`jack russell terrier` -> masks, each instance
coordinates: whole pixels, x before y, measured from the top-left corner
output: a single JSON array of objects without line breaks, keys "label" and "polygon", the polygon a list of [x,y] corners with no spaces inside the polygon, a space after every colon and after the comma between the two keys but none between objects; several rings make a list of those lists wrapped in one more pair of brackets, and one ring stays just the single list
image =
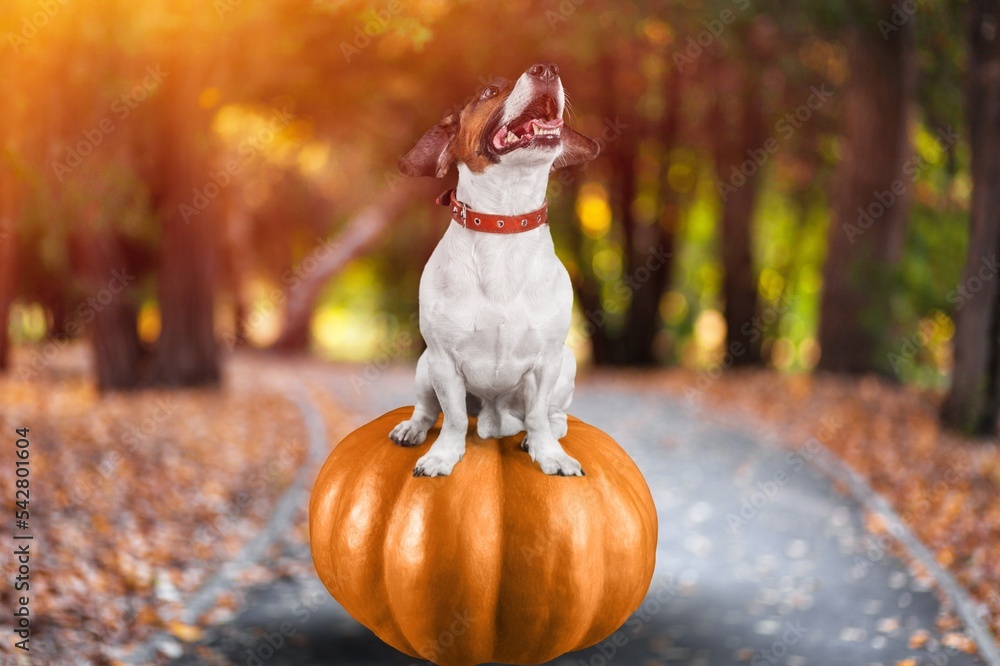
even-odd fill
[{"label": "jack russell terrier", "polygon": [[413,417],[395,426],[389,437],[401,446],[418,446],[443,410],[444,422],[435,444],[417,461],[414,476],[447,476],[464,455],[469,414],[478,415],[477,431],[480,438],[506,437],[527,430],[522,446],[547,475],[583,476],[580,463],[565,453],[558,440],[567,434],[567,414],[573,395],[576,363],[565,343],[570,324],[573,293],[568,273],[556,256],[547,220],[546,189],[550,170],[595,159],[600,145],[566,126],[562,119],[565,97],[556,64],[535,64],[513,82],[497,77],[458,113],[449,114],[425,134],[399,163],[400,172],[409,176],[445,176],[454,163],[459,173],[458,187],[443,194],[437,202],[450,207],[451,223],[422,272],[419,290],[419,327],[427,346],[415,369],[417,398]]}]

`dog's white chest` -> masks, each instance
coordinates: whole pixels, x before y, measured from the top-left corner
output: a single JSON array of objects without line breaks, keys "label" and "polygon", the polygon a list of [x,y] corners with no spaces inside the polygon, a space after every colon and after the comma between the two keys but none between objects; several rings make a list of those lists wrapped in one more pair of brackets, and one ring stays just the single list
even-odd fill
[{"label": "dog's white chest", "polygon": [[449,229],[429,261],[421,279],[420,296],[421,331],[428,345],[450,354],[471,390],[487,394],[501,394],[518,386],[525,374],[545,357],[560,351],[568,331],[572,301],[572,291],[567,273],[554,252],[548,230],[542,228],[512,237],[489,237],[485,234],[467,231],[456,225]]}]

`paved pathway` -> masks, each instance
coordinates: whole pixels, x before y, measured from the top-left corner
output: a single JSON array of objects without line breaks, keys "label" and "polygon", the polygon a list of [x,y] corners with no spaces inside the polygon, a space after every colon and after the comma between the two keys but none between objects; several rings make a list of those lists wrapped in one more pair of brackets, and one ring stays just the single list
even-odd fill
[{"label": "paved pathway", "polygon": [[[551,662],[557,666],[759,665],[890,666],[909,658],[912,664],[961,666],[986,663],[980,658],[941,646],[942,632],[934,626],[940,604],[927,585],[912,576],[902,562],[886,553],[887,542],[870,537],[862,528],[863,510],[856,502],[835,490],[831,481],[806,462],[811,450],[804,444],[798,454],[704,420],[684,404],[664,397],[603,386],[594,380],[578,386],[572,413],[613,435],[639,465],[652,489],[659,514],[660,536],[656,574],[647,600],[624,630],[624,646],[608,642]],[[325,592],[315,576],[306,575],[255,588],[245,607],[231,624],[208,631],[205,642],[235,664],[317,666],[406,666],[414,661],[388,648],[350,618]],[[350,380],[360,368],[321,368],[311,370],[356,416],[357,426],[400,405],[411,404],[412,368],[390,368],[360,392]],[[921,630],[927,632],[922,647],[909,648],[910,637]],[[203,662],[191,653],[173,662],[178,666]],[[309,560],[308,549],[295,547],[285,555]],[[291,624],[292,637],[280,635],[282,622]]]}]

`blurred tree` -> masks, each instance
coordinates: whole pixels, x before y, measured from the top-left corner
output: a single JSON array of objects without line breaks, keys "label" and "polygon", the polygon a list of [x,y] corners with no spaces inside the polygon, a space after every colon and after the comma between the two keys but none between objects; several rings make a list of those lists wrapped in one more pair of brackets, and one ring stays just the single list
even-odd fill
[{"label": "blurred tree", "polygon": [[[661,34],[670,29],[662,21],[663,3],[653,2],[647,8],[656,18],[643,17],[634,6],[615,13],[604,6],[598,20],[576,27],[582,31],[593,31],[600,49],[596,54],[594,85],[574,90],[574,103],[602,116],[602,153],[596,168],[587,171],[587,179],[604,184],[612,225],[603,244],[613,243],[621,258],[621,278],[609,282],[601,279],[589,268],[597,258],[582,256],[575,283],[581,308],[587,313],[594,361],[599,365],[649,366],[660,362],[655,342],[663,329],[660,302],[671,276],[675,232],[679,215],[677,198],[668,178],[671,157],[679,141],[683,107],[680,75],[667,58]],[[571,195],[580,189],[574,174],[566,190]],[[579,236],[574,244],[578,252],[584,248]],[[648,210],[640,203],[653,202]]]},{"label": "blurred tree", "polygon": [[[189,386],[219,383],[220,378],[220,352],[214,330],[216,235],[216,220],[225,214],[210,205],[220,192],[220,185],[210,178],[205,144],[209,131],[208,115],[199,103],[199,95],[205,84],[204,69],[211,60],[213,53],[200,53],[193,43],[190,31],[198,31],[197,24],[183,27],[184,33],[165,37],[168,47],[164,68],[169,75],[162,85],[157,116],[159,125],[156,144],[157,166],[149,188],[162,228],[158,274],[158,299],[162,323],[154,357],[153,381],[171,386]],[[195,16],[198,10],[191,3],[188,15]]]},{"label": "blurred tree", "polygon": [[629,264],[637,270],[647,262],[654,251],[662,265],[651,271],[648,283],[633,292],[623,336],[623,344],[630,351],[624,360],[629,365],[652,365],[660,362],[655,342],[663,326],[660,310],[660,301],[669,283],[672,270],[676,231],[679,221],[679,197],[669,181],[670,157],[678,145],[682,110],[682,77],[676,69],[664,63],[659,87],[662,113],[644,133],[653,137],[653,146],[658,156],[653,199],[655,203],[654,220],[644,230],[634,234],[632,255]]},{"label": "blurred tree", "polygon": [[[10,362],[9,318],[11,306],[16,294],[17,248],[16,221],[19,214],[20,200],[20,184],[14,173],[8,146],[0,144],[0,209],[0,371],[7,369]],[[0,110],[0,122],[6,120]]]},{"label": "blurred tree", "polygon": [[316,264],[306,275],[293,277],[286,285],[286,301],[285,314],[281,334],[273,346],[284,351],[302,351],[307,349],[309,341],[309,328],[312,316],[322,291],[329,281],[344,269],[349,262],[377,246],[390,222],[407,204],[411,204],[414,192],[427,193],[426,186],[408,181],[398,185],[378,201],[358,212],[326,247],[316,249],[322,254],[314,258]]},{"label": "blurred tree", "polygon": [[[721,249],[723,269],[723,284],[724,316],[726,324],[726,350],[730,352],[733,365],[755,365],[761,362],[761,336],[748,336],[743,331],[755,318],[757,311],[757,277],[751,252],[751,231],[755,208],[766,158],[754,158],[759,153],[768,154],[764,143],[769,139],[762,106],[763,83],[754,64],[727,62],[722,67],[720,86],[733,94],[721,94],[716,98],[714,125],[719,129],[715,149],[715,166],[718,180],[723,183],[721,227]],[[734,107],[727,112],[721,105]]]},{"label": "blurred tree", "polygon": [[[897,6],[890,0],[869,0],[859,2],[844,31],[850,72],[844,95],[843,130],[824,270],[819,335],[821,354],[819,367],[829,371],[856,373],[886,370],[888,363],[878,357],[880,341],[888,323],[885,312],[889,294],[889,270],[900,258],[905,238],[908,202],[904,166],[910,155],[909,133],[913,119],[916,67],[913,17],[887,24]],[[895,26],[893,31],[885,32],[885,25]]]},{"label": "blurred tree", "polygon": [[[119,237],[112,229],[102,228],[99,206],[105,201],[95,200],[84,218],[78,222],[79,232],[74,235],[81,260],[81,273],[91,300],[90,313],[93,317],[91,329],[97,385],[100,391],[135,389],[140,385],[140,360],[142,352],[136,325],[138,309],[131,297],[129,281],[132,276],[121,272],[126,263]],[[104,294],[111,296],[105,300]]]},{"label": "blurred tree", "polygon": [[955,307],[954,364],[951,388],[942,407],[942,419],[946,425],[972,433],[985,434],[996,432],[1000,407],[1000,289],[997,258],[1000,253],[1000,8],[994,0],[972,0],[968,5],[968,70],[967,103],[968,140],[971,152],[972,193],[970,215],[971,230],[966,264],[960,287],[948,297]]},{"label": "blurred tree", "polygon": [[[641,80],[638,75],[638,57],[632,40],[623,35],[618,43],[609,42],[600,60],[598,74],[606,90],[613,90],[618,92],[605,95],[601,109],[604,118],[614,118],[627,128],[615,141],[606,143],[604,157],[611,165],[608,187],[608,197],[613,219],[622,231],[623,274],[629,275],[644,261],[648,250],[636,237],[639,225],[636,218],[633,204],[637,195],[636,159],[642,137],[638,129],[640,121],[635,102],[640,93]],[[630,338],[638,342],[648,337],[650,332],[641,329],[656,326],[655,311],[652,318],[633,314],[635,299],[639,290],[632,288],[626,319],[628,330],[622,330],[617,336],[606,326],[596,326],[593,334],[617,338],[614,344],[598,346],[613,351],[609,358],[594,358],[599,362],[629,365],[649,365],[652,361],[652,350],[647,346],[622,344]]]},{"label": "blurred tree", "polygon": [[[19,151],[19,140],[25,124],[26,104],[19,94],[9,94],[5,103],[0,106],[0,371],[6,370],[10,364],[10,311],[18,292],[18,249],[20,242],[18,223],[22,210],[25,193],[22,157]],[[7,91],[19,91],[24,83],[25,70],[12,57],[0,58],[0,86]],[[0,19],[0,32],[7,35],[17,25],[12,14],[4,12]]]}]

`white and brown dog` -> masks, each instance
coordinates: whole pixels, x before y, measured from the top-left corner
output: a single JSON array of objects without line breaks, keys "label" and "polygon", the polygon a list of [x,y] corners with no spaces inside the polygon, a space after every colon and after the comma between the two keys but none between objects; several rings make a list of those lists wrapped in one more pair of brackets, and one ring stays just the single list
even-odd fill
[{"label": "white and brown dog", "polygon": [[439,202],[450,207],[452,221],[422,272],[419,293],[420,330],[428,347],[418,361],[416,373],[417,402],[412,418],[397,425],[389,435],[396,444],[411,446],[421,444],[442,410],[445,418],[438,440],[416,464],[414,476],[448,475],[464,455],[469,414],[478,412],[478,435],[483,438],[503,437],[527,430],[523,446],[546,474],[572,476],[585,474],[577,461],[565,453],[558,441],[567,433],[567,411],[572,400],[576,367],[572,353],[564,345],[570,324],[573,294],[569,276],[556,255],[547,222],[546,191],[549,173],[554,169],[591,160],[599,154],[599,144],[567,127],[562,120],[565,96],[556,64],[535,64],[514,82],[497,77],[458,113],[448,115],[424,135],[398,166],[408,176],[444,176],[455,163],[459,174],[457,189],[443,194]]}]

